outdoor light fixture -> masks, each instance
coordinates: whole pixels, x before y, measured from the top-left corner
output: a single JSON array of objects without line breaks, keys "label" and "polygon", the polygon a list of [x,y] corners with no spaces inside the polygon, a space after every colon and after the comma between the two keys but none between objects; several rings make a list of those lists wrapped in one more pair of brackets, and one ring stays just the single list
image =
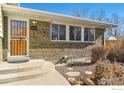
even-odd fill
[{"label": "outdoor light fixture", "polygon": [[34,21],[33,19],[32,24],[34,26],[38,25],[37,24],[37,21]]}]

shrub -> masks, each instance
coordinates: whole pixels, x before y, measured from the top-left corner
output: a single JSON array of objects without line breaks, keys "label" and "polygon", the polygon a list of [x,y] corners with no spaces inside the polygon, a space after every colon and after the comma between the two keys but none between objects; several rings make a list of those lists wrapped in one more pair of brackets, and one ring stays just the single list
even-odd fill
[{"label": "shrub", "polygon": [[124,53],[122,51],[119,55],[119,59],[118,60],[119,62],[123,62],[124,64]]},{"label": "shrub", "polygon": [[114,63],[113,66],[113,72],[115,75],[115,77],[123,77],[124,71],[123,67],[117,63]]},{"label": "shrub", "polygon": [[104,46],[100,45],[94,45],[91,50],[91,59],[94,64],[97,60],[100,60],[104,58],[107,52],[107,50]]},{"label": "shrub", "polygon": [[114,78],[119,78],[124,76],[124,70],[122,66],[117,63],[113,63],[115,64],[104,61],[97,61],[95,65],[94,76],[94,80],[96,84],[100,84],[98,83],[101,82],[102,79],[109,79],[107,80],[111,79],[110,80]]},{"label": "shrub", "polygon": [[113,62],[113,61],[117,60],[116,61],[120,62],[124,62],[124,54],[118,45],[114,45],[110,50],[110,51],[107,56],[107,60],[108,59]]},{"label": "shrub", "polygon": [[112,62],[114,62],[117,58],[117,54],[113,52],[109,52],[111,53],[108,53],[107,58],[108,59]]},{"label": "shrub", "polygon": [[[124,49],[121,40],[118,40],[116,42],[115,41],[114,42],[110,41],[110,43],[109,43],[109,48],[111,48],[109,49],[109,52],[107,56],[107,59],[109,59],[110,61],[118,61],[118,62],[124,62],[124,51],[123,50]],[[114,43],[115,42],[115,43]]]},{"label": "shrub", "polygon": [[112,74],[113,70],[112,72],[113,68],[112,70],[112,65],[109,63],[105,61],[97,61],[95,65],[95,72],[94,70],[95,79],[107,78],[111,78]]},{"label": "shrub", "polygon": [[108,79],[102,78],[102,79],[98,81],[98,85],[124,85],[124,78],[123,77],[119,77],[117,78]]}]

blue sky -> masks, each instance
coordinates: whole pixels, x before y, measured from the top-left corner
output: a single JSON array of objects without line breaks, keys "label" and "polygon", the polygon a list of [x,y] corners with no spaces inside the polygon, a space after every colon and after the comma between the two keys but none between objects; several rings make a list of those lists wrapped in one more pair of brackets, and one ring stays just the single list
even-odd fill
[{"label": "blue sky", "polygon": [[116,13],[120,15],[120,16],[124,16],[124,3],[107,3],[109,4],[105,3],[100,3],[102,4],[98,3],[88,3],[90,4],[86,3],[21,3],[21,6],[24,7],[36,9],[41,10],[52,12],[57,13],[69,15],[73,15],[73,13],[76,9],[87,8],[88,8],[92,11],[96,10],[100,8],[101,8],[106,11],[107,16],[108,15],[111,15],[112,13]]}]

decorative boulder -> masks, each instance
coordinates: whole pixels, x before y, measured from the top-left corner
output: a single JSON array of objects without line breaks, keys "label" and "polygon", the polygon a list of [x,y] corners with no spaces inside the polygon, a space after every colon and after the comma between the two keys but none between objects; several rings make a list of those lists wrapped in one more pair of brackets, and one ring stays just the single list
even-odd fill
[{"label": "decorative boulder", "polygon": [[76,78],[70,78],[72,77],[68,78],[68,82],[69,81],[71,85],[80,85],[81,83],[81,81],[77,80],[74,79]]},{"label": "decorative boulder", "polygon": [[87,78],[83,80],[84,84],[87,85],[95,85],[93,81],[91,79]]}]

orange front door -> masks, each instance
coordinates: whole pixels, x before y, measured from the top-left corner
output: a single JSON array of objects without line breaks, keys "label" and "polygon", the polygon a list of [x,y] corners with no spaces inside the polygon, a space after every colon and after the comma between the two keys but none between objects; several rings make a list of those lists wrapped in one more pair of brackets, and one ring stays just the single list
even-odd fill
[{"label": "orange front door", "polygon": [[9,21],[11,22],[11,24],[10,28],[11,26],[10,31],[10,56],[20,56],[27,55],[27,22],[25,21],[13,20]]}]

